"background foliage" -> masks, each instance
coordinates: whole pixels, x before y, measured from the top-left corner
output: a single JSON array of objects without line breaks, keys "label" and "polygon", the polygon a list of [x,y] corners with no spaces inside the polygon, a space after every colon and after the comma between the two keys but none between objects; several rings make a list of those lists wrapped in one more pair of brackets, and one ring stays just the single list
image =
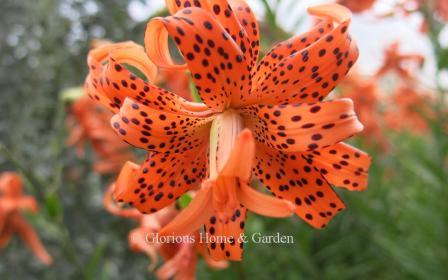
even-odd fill
[{"label": "background foliage", "polygon": [[[66,108],[59,95],[62,89],[82,84],[87,71],[85,60],[90,40],[96,36],[118,41],[131,39],[137,42],[142,42],[145,22],[134,22],[129,16],[126,1],[114,0],[103,1],[51,0],[29,1],[1,0],[0,5],[0,142],[0,170],[20,170],[26,179],[27,192],[36,196],[42,209],[38,215],[28,216],[55,260],[55,264],[48,269],[39,264],[17,238],[0,253],[0,279],[53,279],[57,278],[116,279],[149,279],[153,277],[146,269],[149,261],[142,255],[133,253],[127,248],[127,233],[135,225],[129,221],[111,216],[103,209],[101,201],[104,190],[113,179],[91,173],[91,158],[78,159],[74,151],[65,147],[66,132],[64,123]],[[389,138],[393,146],[389,153],[381,154],[374,150],[369,151],[374,158],[368,190],[364,193],[340,192],[349,207],[323,231],[311,229],[296,217],[284,220],[274,220],[250,216],[247,228],[248,232],[281,233],[294,236],[295,243],[286,245],[276,244],[256,245],[251,243],[246,247],[244,261],[223,272],[210,271],[202,262],[198,270],[198,278],[225,279],[230,277],[267,279],[276,276],[281,279],[309,278],[314,279],[446,279],[448,275],[448,159],[448,138],[444,131],[448,122],[441,113],[431,124],[431,129],[426,135],[419,137],[406,133],[390,133]],[[269,34],[267,44],[286,36],[275,24],[275,13],[269,13],[264,27]],[[446,50],[435,44],[439,69],[447,68]],[[438,27],[430,31],[433,38],[437,38]],[[357,145],[363,146],[362,140],[357,139]],[[93,14],[88,5],[97,9]],[[439,103],[439,112],[445,107]]]}]

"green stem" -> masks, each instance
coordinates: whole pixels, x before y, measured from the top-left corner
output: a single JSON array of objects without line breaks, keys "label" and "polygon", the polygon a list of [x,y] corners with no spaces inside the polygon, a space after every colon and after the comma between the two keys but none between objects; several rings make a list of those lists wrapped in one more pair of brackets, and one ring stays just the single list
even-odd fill
[{"label": "green stem", "polygon": [[432,44],[434,54],[437,60],[436,81],[436,86],[439,93],[438,109],[443,109],[445,102],[445,92],[441,86],[439,77],[442,69],[439,60],[441,55],[443,51],[443,47],[439,44],[439,36],[444,26],[435,20],[433,16],[433,12],[429,6],[423,6],[421,11],[425,19],[428,24],[428,36]]}]

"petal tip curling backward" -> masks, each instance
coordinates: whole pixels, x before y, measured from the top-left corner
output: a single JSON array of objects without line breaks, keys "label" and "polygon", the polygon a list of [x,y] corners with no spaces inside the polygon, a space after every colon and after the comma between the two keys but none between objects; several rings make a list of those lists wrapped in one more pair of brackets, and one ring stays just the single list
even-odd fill
[{"label": "petal tip curling backward", "polygon": [[352,99],[350,98],[342,98],[339,100],[346,102],[351,109],[353,113],[354,112],[356,120],[354,123],[355,130],[355,134],[362,132],[364,130],[364,126],[360,121],[354,109],[355,105]]},{"label": "petal tip curling backward", "polygon": [[165,25],[164,18],[158,17],[149,21],[147,25],[144,37],[145,45],[145,49],[148,56],[153,63],[157,66],[161,68],[175,70],[188,70],[187,64],[176,64],[173,62],[168,43],[169,34],[167,30]]},{"label": "petal tip curling backward", "polygon": [[140,167],[139,165],[134,163],[130,161],[127,161],[122,168],[114,185],[113,194],[113,198],[118,201],[126,199],[125,198],[129,190],[129,184],[130,178],[134,172],[138,170]]},{"label": "petal tip curling backward", "polygon": [[339,23],[345,22],[350,20],[352,16],[352,15],[351,11],[347,8],[341,5],[334,3],[331,3],[327,4],[323,4],[310,7],[307,9],[309,14],[312,15],[319,17],[328,17],[333,19]]}]

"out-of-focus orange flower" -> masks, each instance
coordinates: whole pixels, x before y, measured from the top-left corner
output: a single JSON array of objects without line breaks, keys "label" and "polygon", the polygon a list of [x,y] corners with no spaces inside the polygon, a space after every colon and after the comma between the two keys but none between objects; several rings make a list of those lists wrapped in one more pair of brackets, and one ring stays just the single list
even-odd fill
[{"label": "out-of-focus orange flower", "polygon": [[448,1],[446,0],[429,0],[431,1],[425,0],[407,0],[409,1],[405,1],[403,5],[405,6],[407,5],[413,7],[411,6],[417,7],[414,9],[410,11],[415,11],[421,9],[425,6],[433,11],[435,15],[436,15],[438,19],[444,22],[448,21]]},{"label": "out-of-focus orange flower", "polygon": [[38,210],[37,201],[32,197],[23,195],[22,188],[22,181],[19,175],[13,172],[4,172],[0,174],[0,249],[6,247],[14,234],[17,234],[33,252],[38,259],[45,265],[51,265],[53,260],[39,239],[35,231],[27,221],[22,214],[23,211],[29,211],[36,213]]},{"label": "out-of-focus orange flower", "polygon": [[190,88],[190,78],[185,71],[181,71],[169,69],[162,69],[159,73],[157,83],[161,85],[168,90],[174,92],[187,100],[192,100],[192,94]]},{"label": "out-of-focus orange flower", "polygon": [[427,120],[433,118],[434,114],[430,102],[431,98],[429,93],[422,92],[412,86],[407,85],[403,85],[398,87],[390,98],[390,103],[388,109],[385,113],[385,120],[388,127],[394,130],[399,131],[408,130],[416,134],[424,134],[428,129],[428,125]]},{"label": "out-of-focus orange flower", "polygon": [[380,91],[377,80],[373,78],[364,78],[358,74],[354,73],[348,76],[340,85],[340,91],[342,96],[352,99],[355,105],[355,110],[362,124],[364,125],[364,129],[361,134],[368,145],[377,147],[383,150],[387,149],[388,145],[387,138],[381,128],[381,124],[383,123],[383,118],[380,112]]},{"label": "out-of-focus orange flower", "polygon": [[74,101],[70,107],[70,115],[68,119],[68,125],[70,132],[67,141],[67,145],[76,147],[80,156],[84,155],[86,142],[90,142],[96,156],[94,166],[95,171],[99,173],[113,173],[119,170],[124,163],[128,160],[133,159],[133,155],[127,144],[121,141],[110,127],[110,123],[111,113],[100,106],[95,102],[87,97],[81,97]]},{"label": "out-of-focus orange flower", "polygon": [[435,11],[442,21],[447,22],[448,22],[448,0],[436,0],[435,3]]},{"label": "out-of-focus orange flower", "polygon": [[424,12],[423,17],[421,17],[421,21],[420,30],[423,34],[428,32],[430,22],[428,20],[427,16],[435,16],[435,18],[442,22],[448,22],[448,0],[405,0],[403,1],[396,1],[393,10],[389,13],[382,15],[385,17],[398,15],[406,17],[415,13],[421,13],[427,9],[430,13]]},{"label": "out-of-focus orange flower", "polygon": [[[198,187],[203,180],[207,180],[203,188],[218,194],[205,214],[217,213],[215,231],[209,234],[225,233],[229,238],[243,229],[242,219],[248,205],[241,206],[241,210],[231,215],[225,204],[235,205],[237,200],[233,192],[243,188],[248,177],[230,176],[228,180],[223,172],[239,135],[244,139],[255,138],[255,166],[248,176],[257,178],[280,199],[288,200],[297,206],[295,213],[313,227],[322,228],[339,212],[346,208],[329,183],[351,190],[364,190],[367,186],[367,171],[371,161],[368,155],[341,142],[362,130],[350,99],[323,100],[345,76],[358,57],[358,50],[348,31],[351,15],[349,10],[337,4],[322,5],[308,9],[310,13],[323,20],[308,32],[278,44],[257,64],[259,49],[259,31],[256,19],[246,2],[224,0],[211,4],[207,1],[174,1],[166,1],[173,16],[152,19],[148,24],[145,36],[145,45],[148,56],[158,67],[190,71],[199,94],[204,104],[193,103],[133,75],[123,65],[124,61],[133,66],[147,69],[147,81],[153,81],[154,71],[142,47],[127,42],[91,50],[88,60],[90,71],[85,84],[87,94],[117,113],[111,121],[118,135],[127,142],[148,152],[147,160],[140,166],[125,166],[121,173],[127,174],[127,183],[117,188],[116,198],[131,204],[144,213],[155,212],[171,204],[184,193]],[[185,65],[174,65],[167,47],[170,34],[186,61]],[[232,250],[227,249],[211,255],[217,259],[241,260],[241,249],[236,246]],[[194,200],[209,199],[210,195],[201,190]],[[189,207],[211,203],[193,203],[185,210],[200,214]],[[209,244],[209,249],[221,248],[222,243],[215,247]],[[266,211],[275,206],[271,201]],[[240,157],[247,156],[244,150]]]},{"label": "out-of-focus orange flower", "polygon": [[338,3],[349,8],[352,12],[356,13],[360,13],[365,11],[371,9],[373,5],[374,5],[376,0],[337,0],[337,4]]},{"label": "out-of-focus orange flower", "polygon": [[160,279],[164,280],[167,279],[195,279],[196,268],[197,264],[198,256],[201,256],[206,263],[210,268],[220,270],[228,267],[228,261],[214,261],[209,255],[205,243],[199,243],[200,237],[197,231],[193,236],[195,242],[171,243],[165,243],[160,246],[159,252],[165,262],[156,272],[156,276]]},{"label": "out-of-focus orange flower", "polygon": [[404,79],[410,79],[414,77],[413,75],[416,69],[422,65],[424,61],[424,57],[419,54],[404,54],[399,51],[400,46],[398,42],[394,42],[386,48],[384,57],[384,61],[382,66],[376,73],[375,77],[379,77],[383,76],[389,72],[393,72],[397,74]]},{"label": "out-of-focus orange flower", "polygon": [[[178,213],[174,205],[167,207],[156,213],[148,215],[144,215],[135,209],[126,209],[114,203],[112,199],[112,194],[116,185],[111,185],[105,194],[104,199],[104,205],[107,210],[114,215],[133,219],[139,222],[140,226],[130,231],[128,238],[128,242],[131,249],[136,252],[141,252],[147,255],[152,262],[148,269],[152,271],[156,267],[158,259],[158,253],[164,260],[164,264],[158,269],[155,272],[158,279],[195,279],[196,268],[198,255],[202,256],[209,267],[216,269],[223,269],[228,267],[227,261],[215,261],[211,259],[207,252],[205,244],[200,242],[199,234],[195,233],[190,239],[183,242],[157,242],[156,240],[158,231],[172,220]],[[116,184],[120,184],[119,180]]]}]

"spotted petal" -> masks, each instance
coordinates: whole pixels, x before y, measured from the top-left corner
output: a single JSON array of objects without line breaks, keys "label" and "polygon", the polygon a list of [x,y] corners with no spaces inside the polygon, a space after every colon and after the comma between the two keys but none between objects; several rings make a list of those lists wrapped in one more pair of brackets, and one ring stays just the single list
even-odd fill
[{"label": "spotted petal", "polygon": [[[252,63],[256,58],[255,53],[251,47],[251,41],[249,36],[240,21],[237,13],[232,9],[234,8],[229,1],[225,0],[210,0],[211,12],[219,23],[221,24],[230,36],[233,41],[238,45],[248,65],[252,65]],[[249,9],[249,16],[253,15],[250,9],[247,5],[243,6],[242,4],[238,4],[242,7]],[[242,13],[238,14],[242,16]]]},{"label": "spotted petal", "polygon": [[242,260],[243,244],[241,236],[244,234],[244,230],[246,218],[246,208],[241,205],[235,207],[233,215],[228,219],[223,219],[216,215],[216,213],[212,216],[210,218],[204,227],[204,232],[211,242],[207,243],[211,257],[215,260]]},{"label": "spotted petal", "polygon": [[198,187],[200,183],[207,175],[206,164],[206,149],[202,147],[179,153],[166,154],[162,153],[149,153],[146,160],[139,169],[134,172],[132,176],[129,176],[125,190],[120,197],[117,197],[120,201],[130,203],[143,213],[150,213],[155,212],[169,205],[186,192]]},{"label": "spotted petal", "polygon": [[371,158],[365,153],[345,143],[339,143],[328,147],[316,150],[305,154],[308,160],[311,160],[314,166],[318,168],[321,173],[331,184],[351,190],[363,191],[367,188],[368,173],[367,172],[371,162]]},{"label": "spotted petal", "polygon": [[119,107],[114,101],[110,100],[106,93],[104,91],[99,81],[100,81],[102,73],[102,67],[103,67],[101,63],[97,61],[92,59],[89,63],[89,73],[85,81],[84,86],[84,90],[88,97],[97,102],[101,104],[113,112],[118,112]]},{"label": "spotted petal", "polygon": [[[255,74],[253,78],[254,83],[253,86],[255,86],[263,81],[285,58],[297,53],[309,46],[313,43],[317,41],[326,33],[330,32],[332,28],[332,21],[325,20],[320,22],[313,28],[309,31],[298,36],[293,37],[283,42],[281,42],[274,46],[262,59],[257,65]],[[287,66],[288,69],[294,66]]]},{"label": "spotted petal", "polygon": [[248,36],[250,45],[248,47],[247,45],[248,51],[246,54],[246,60],[252,69],[258,60],[259,52],[260,38],[258,22],[255,16],[247,2],[242,0],[230,0],[229,3],[233,10],[240,23],[244,29],[247,36]]},{"label": "spotted petal", "polygon": [[249,92],[249,68],[244,58],[244,54],[229,34],[211,13],[199,8],[189,8],[178,11],[175,16],[152,19],[148,24],[145,36],[145,44],[148,54],[153,61],[160,66],[171,65],[166,50],[161,50],[164,44],[160,41],[166,41],[168,34],[172,37],[185,59],[201,98],[207,105],[215,110],[219,111],[236,99],[243,98],[238,93]]},{"label": "spotted petal", "polygon": [[272,150],[261,145],[257,145],[256,164],[254,168],[254,174],[276,197],[286,199],[296,204],[296,214],[312,226],[316,228],[324,228],[334,216],[345,208],[344,204],[325,179],[301,153],[285,153]]},{"label": "spotted petal", "polygon": [[277,150],[288,152],[292,152],[312,150],[337,143],[361,131],[363,127],[357,118],[353,110],[353,102],[349,99],[340,99],[336,100],[312,104],[303,104],[272,106],[270,105],[266,106],[262,105],[248,107],[243,110],[246,120],[247,126],[254,132],[257,141]]},{"label": "spotted petal", "polygon": [[128,98],[127,98],[120,109],[120,112],[112,117],[111,121],[113,128],[122,139],[132,145],[139,148],[151,151],[166,153],[178,153],[197,148],[206,144],[208,140],[207,136],[209,132],[211,117],[207,118],[193,117],[166,112],[161,111],[154,109],[149,109]]},{"label": "spotted petal", "polygon": [[116,60],[114,54],[111,54],[108,62],[103,71],[100,81],[102,90],[118,107],[122,105],[124,100],[128,97],[147,107],[163,111],[186,115],[206,115],[210,113],[208,108],[204,104],[193,103],[188,101],[176,94],[160,88],[138,77],[128,70]]},{"label": "spotted petal", "polygon": [[[258,57],[259,39],[258,25],[255,16],[249,6],[245,1],[237,0],[233,0],[229,1],[225,0],[197,0],[193,1],[185,0],[167,0],[166,3],[171,15],[176,14],[179,10],[195,7],[201,8],[206,11],[212,14],[216,20],[220,23],[229,34],[232,39],[241,49],[248,63],[251,67],[255,64]],[[162,47],[160,50],[163,51]]]},{"label": "spotted petal", "polygon": [[[314,42],[309,42],[308,46],[285,57],[274,66],[271,71],[266,73],[266,69],[259,69],[264,72],[257,74],[259,78],[253,86],[251,95],[254,102],[266,104],[290,104],[296,102],[312,102],[321,100],[330,93],[348,72],[358,57],[358,50],[356,44],[351,38],[347,31],[350,22],[351,14],[347,9],[335,4],[327,4],[309,10],[314,14],[334,20],[340,24],[328,31],[323,27],[318,28],[318,32],[323,31],[318,40]],[[275,50],[269,56],[279,57],[283,54],[277,54]],[[283,43],[286,47],[290,46],[291,41]],[[305,35],[300,39],[310,40]],[[311,37],[316,36],[312,31]]]},{"label": "spotted petal", "polygon": [[195,7],[202,8],[208,10],[210,10],[209,0],[165,0],[166,5],[171,15],[175,14],[180,10],[187,8]]},{"label": "spotted petal", "polygon": [[[132,42],[123,42],[104,45],[93,50],[89,53],[88,62],[90,71],[85,83],[85,88],[88,95],[93,99],[103,104],[116,113],[126,97],[130,97],[144,105],[162,110],[189,115],[192,115],[209,110],[206,106],[192,103],[175,94],[159,88],[150,83],[155,79],[155,76],[157,71],[156,67],[147,57],[144,48]],[[127,66],[131,66],[139,70],[146,77],[142,78],[127,70]]]}]

